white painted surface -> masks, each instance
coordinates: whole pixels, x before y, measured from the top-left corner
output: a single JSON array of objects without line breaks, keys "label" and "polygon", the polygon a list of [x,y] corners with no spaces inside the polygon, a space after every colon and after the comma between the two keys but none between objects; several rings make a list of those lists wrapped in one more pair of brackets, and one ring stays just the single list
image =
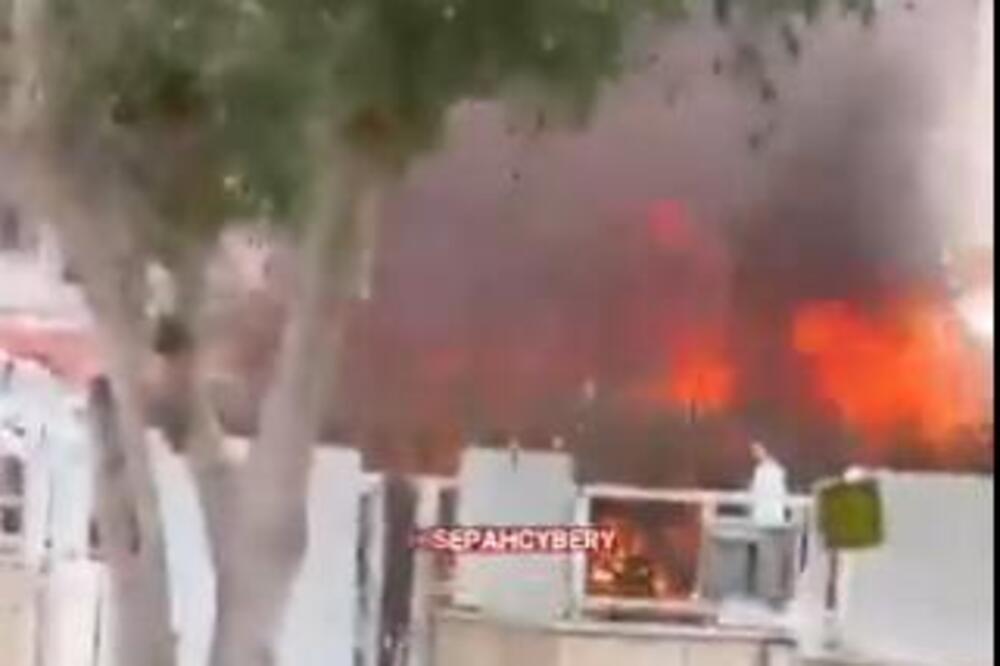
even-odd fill
[{"label": "white painted surface", "polygon": [[[19,635],[19,645],[0,649],[0,666],[13,665],[37,641],[46,647],[45,666],[89,666],[98,651],[100,666],[114,666],[113,653],[98,648],[113,644],[113,612],[104,589],[105,573],[101,564],[88,559],[88,525],[92,507],[92,455],[85,422],[74,412],[72,396],[29,368],[16,379],[15,389],[0,395],[0,416],[17,416],[29,434],[22,441],[5,443],[19,450],[26,461],[25,539],[0,592],[0,635]],[[356,601],[355,581],[358,502],[364,483],[357,451],[325,447],[317,450],[310,493],[310,544],[279,649],[282,666],[351,666],[355,641]],[[150,441],[163,510],[173,608],[172,617],[177,635],[180,666],[206,666],[215,612],[214,575],[208,553],[202,515],[191,476],[184,460],[171,452],[161,438],[151,432]],[[31,591],[36,572],[47,560],[48,572],[40,579],[37,597]],[[37,611],[43,612],[40,641],[33,630]]]},{"label": "white painted surface", "polygon": [[[470,449],[464,454],[459,475],[458,520],[459,525],[564,525],[573,522],[576,490],[572,475],[572,460],[563,453]],[[571,601],[571,565],[569,557],[561,555],[508,556],[486,555],[465,555],[459,557],[456,570],[456,591],[460,601],[468,602],[491,614],[522,619],[544,619],[557,617],[569,608]]]},{"label": "white painted surface", "polygon": [[49,517],[50,548],[49,557],[54,560],[74,560],[89,557],[89,522],[93,500],[93,475],[90,446],[86,431],[81,424],[80,428],[54,444],[53,454],[59,461],[52,469]]},{"label": "white painted surface", "polygon": [[827,585],[830,573],[830,559],[828,551],[824,548],[814,520],[809,522],[809,532],[805,567],[797,579],[794,596],[790,603],[784,620],[791,631],[795,634],[801,649],[805,655],[818,655],[822,653],[828,636],[829,625],[826,604]]},{"label": "white painted surface", "polygon": [[[95,647],[100,578],[100,566],[88,560],[88,521],[92,507],[91,453],[86,424],[77,408],[81,396],[43,367],[31,361],[18,360],[8,382],[0,390],[0,421],[5,425],[0,433],[0,449],[17,455],[24,461],[24,503],[22,543],[17,551],[4,554],[8,567],[0,582],[0,606],[8,605],[0,613],[0,635],[0,664],[43,664],[47,666],[91,666]],[[31,655],[39,649],[39,663]],[[0,362],[7,361],[0,352]]]},{"label": "white painted surface", "polygon": [[36,666],[36,637],[37,607],[34,602],[39,583],[35,573],[22,569],[0,565],[0,663],[4,666]]},{"label": "white painted surface", "polygon": [[355,626],[357,523],[359,500],[364,484],[359,453],[352,449],[325,448],[316,450],[310,496],[310,534],[307,555],[293,598],[279,651],[280,665],[285,666],[352,666]]},{"label": "white painted surface", "polygon": [[869,656],[906,663],[954,666],[983,666],[993,663],[994,553],[993,478],[936,474],[879,473],[878,478],[884,505],[886,543],[877,549],[846,555],[843,604],[840,620],[841,635],[848,649]]},{"label": "white painted surface", "polygon": [[172,617],[178,636],[178,661],[180,666],[204,666],[207,662],[215,614],[215,579],[207,545],[203,518],[192,477],[183,458],[174,454],[160,437],[151,434],[152,449],[166,536],[167,555],[171,589]]},{"label": "white painted surface", "polygon": [[0,250],[0,272],[3,276],[0,286],[0,315],[28,313],[41,318],[80,323],[89,322],[89,315],[82,295],[76,287],[62,279],[65,262],[55,237],[48,225],[22,221],[26,233],[32,236],[32,241],[17,250]]},{"label": "white painted surface", "polygon": [[[87,524],[91,503],[91,453],[86,422],[79,411],[80,395],[43,367],[31,361],[17,360],[8,384],[0,389],[0,451],[18,455],[25,462],[25,487],[24,540],[18,562],[30,568],[38,568],[46,556],[53,559],[85,556],[87,547]],[[7,356],[0,350],[0,364],[7,362]]]},{"label": "white painted surface", "polygon": [[97,666],[96,658],[101,647],[99,643],[100,620],[99,616],[103,571],[100,565],[92,561],[79,560],[58,563],[48,574],[45,581],[44,621],[42,646],[45,666]]},{"label": "white painted surface", "polygon": [[[433,666],[432,645],[432,627],[433,599],[436,583],[433,554],[425,551],[419,551],[414,554],[414,568],[410,628],[411,637],[409,649],[407,666]],[[418,501],[415,519],[417,528],[427,528],[435,526],[438,522],[442,490],[442,484],[435,479],[418,479],[415,484],[418,492]]]},{"label": "white painted surface", "polygon": [[882,547],[868,551],[841,555],[841,574],[835,582],[839,604],[833,613],[826,613],[824,603],[831,562],[818,534],[813,535],[807,568],[799,580],[796,597],[786,618],[805,656],[819,656],[830,651],[864,658],[918,666],[982,666],[993,663],[993,481],[985,477],[881,472],[876,475],[882,492],[887,541]]},{"label": "white painted surface", "polygon": [[435,666],[666,666],[761,666],[765,654],[773,666],[782,666],[792,663],[792,648],[758,634],[654,625],[562,622],[550,625],[538,624],[531,626],[442,612],[437,616]]}]

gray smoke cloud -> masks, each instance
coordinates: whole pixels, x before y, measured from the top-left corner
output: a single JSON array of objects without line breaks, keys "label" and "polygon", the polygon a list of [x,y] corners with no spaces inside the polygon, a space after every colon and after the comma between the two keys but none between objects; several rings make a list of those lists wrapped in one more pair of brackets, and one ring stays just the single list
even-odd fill
[{"label": "gray smoke cloud", "polygon": [[[361,441],[393,441],[411,457],[419,441],[436,450],[491,429],[573,437],[579,425],[583,385],[596,383],[601,396],[622,394],[634,382],[659,373],[671,335],[705,326],[723,326],[751,386],[743,401],[771,413],[800,411],[801,379],[788,364],[787,320],[796,303],[836,297],[867,305],[906,288],[943,289],[941,251],[951,245],[983,238],[983,201],[993,202],[982,173],[993,166],[976,144],[991,124],[983,120],[983,2],[917,2],[885,2],[872,25],[830,14],[815,25],[735,25],[724,31],[707,18],[647,36],[631,56],[632,74],[609,85],[589,124],[581,130],[548,127],[543,116],[527,118],[541,133],[525,132],[525,121],[494,104],[470,102],[456,109],[443,149],[419,162],[386,201],[373,298],[357,315],[335,411]],[[849,452],[837,449],[842,434],[797,414],[784,419],[743,417],[735,431],[759,431],[787,440],[785,449],[818,467],[839,464]],[[591,467],[613,476],[633,477],[664,462],[663,446],[645,446],[628,431],[627,418],[606,434],[633,445],[587,447]],[[680,202],[695,238],[682,249],[659,247],[651,214],[663,202]],[[710,466],[738,457],[733,427],[702,435],[717,440]],[[672,432],[677,441],[696,435]]]}]

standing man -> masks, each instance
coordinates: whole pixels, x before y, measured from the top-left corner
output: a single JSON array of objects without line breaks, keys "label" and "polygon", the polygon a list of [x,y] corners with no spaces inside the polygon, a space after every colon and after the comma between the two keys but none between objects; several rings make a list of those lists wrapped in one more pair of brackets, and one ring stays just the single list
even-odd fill
[{"label": "standing man", "polygon": [[750,487],[751,519],[758,536],[750,546],[750,593],[774,606],[779,605],[787,595],[789,576],[787,499],[788,493],[785,469],[771,454],[762,443],[756,441],[751,444],[751,453],[756,463]]},{"label": "standing man", "polygon": [[784,468],[770,453],[761,442],[756,441],[751,444],[751,453],[756,463],[750,489],[752,510],[751,514],[754,524],[761,528],[778,528],[786,525],[787,491],[786,473]]}]

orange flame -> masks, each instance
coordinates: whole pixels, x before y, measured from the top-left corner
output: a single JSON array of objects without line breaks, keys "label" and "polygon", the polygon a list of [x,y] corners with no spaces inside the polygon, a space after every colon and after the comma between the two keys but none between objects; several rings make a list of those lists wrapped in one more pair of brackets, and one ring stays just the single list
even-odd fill
[{"label": "orange flame", "polygon": [[964,339],[959,326],[946,308],[923,299],[894,302],[877,316],[862,311],[850,303],[839,301],[812,302],[800,307],[795,313],[792,333],[794,349],[811,360],[817,394],[831,402],[846,421],[870,437],[881,439],[902,427],[913,427],[924,437],[938,441],[962,426],[980,423],[985,416],[985,366]]},{"label": "orange flame", "polygon": [[648,402],[661,406],[665,404],[685,409],[695,409],[701,412],[720,412],[730,407],[736,398],[737,382],[737,371],[718,335],[707,332],[701,332],[669,345],[666,371],[662,377],[640,391],[640,396]]},{"label": "orange flame", "polygon": [[[623,514],[611,514],[597,517],[597,524],[614,529],[616,537],[613,548],[609,551],[593,554],[588,560],[588,593],[600,596],[631,596],[663,598],[669,595],[669,576],[662,563],[651,556],[648,539],[633,521]],[[642,585],[630,585],[627,581],[629,576],[628,567],[638,560],[648,567],[649,579]]]},{"label": "orange flame", "polygon": [[736,382],[736,374],[732,365],[719,345],[712,343],[709,339],[682,346],[675,358],[668,389],[669,395],[674,402],[684,405],[692,405],[707,411],[719,411],[729,406],[734,398]]}]

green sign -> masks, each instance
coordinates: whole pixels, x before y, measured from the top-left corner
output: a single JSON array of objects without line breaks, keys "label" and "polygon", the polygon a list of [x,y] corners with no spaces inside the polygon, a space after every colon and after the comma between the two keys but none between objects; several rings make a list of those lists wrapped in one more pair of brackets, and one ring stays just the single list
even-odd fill
[{"label": "green sign", "polygon": [[871,548],[878,546],[884,541],[884,529],[881,499],[878,484],[873,479],[860,481],[834,481],[823,485],[818,492],[818,519],[820,531],[828,548],[838,550],[849,550]]}]

